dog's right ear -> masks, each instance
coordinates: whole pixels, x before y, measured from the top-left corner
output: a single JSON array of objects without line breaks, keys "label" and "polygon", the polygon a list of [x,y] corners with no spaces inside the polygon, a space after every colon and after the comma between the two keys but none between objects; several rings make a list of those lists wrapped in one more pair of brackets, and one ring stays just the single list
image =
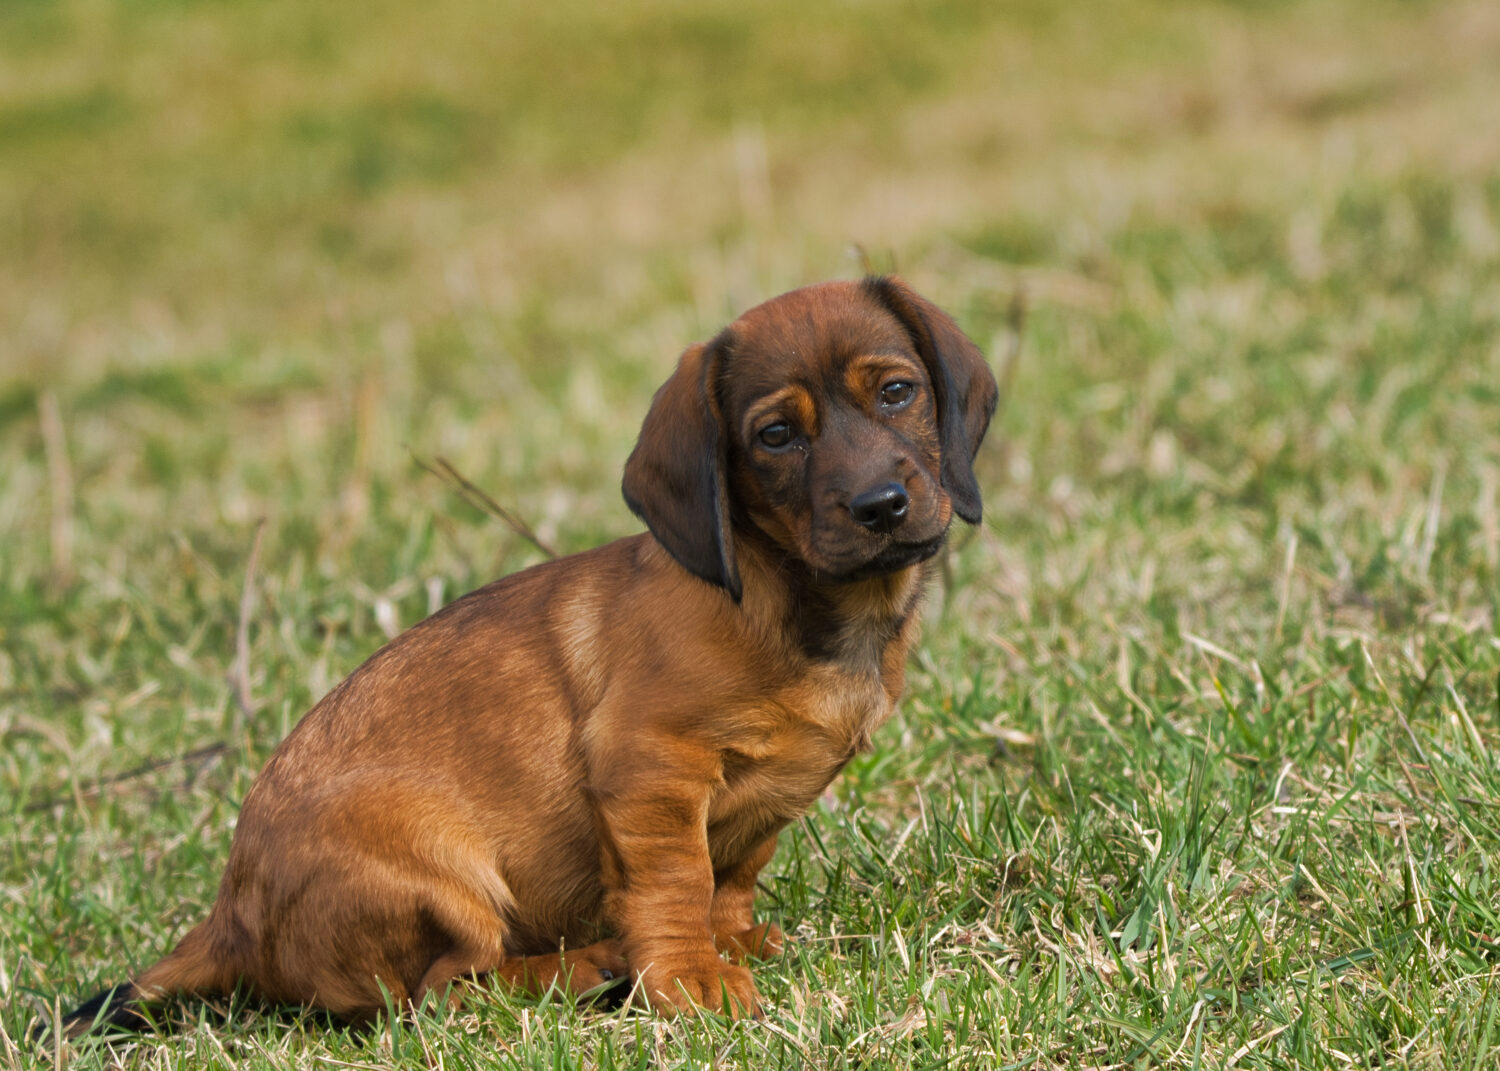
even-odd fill
[{"label": "dog's right ear", "polygon": [[727,475],[727,440],[715,390],[719,364],[730,340],[727,330],[711,342],[692,346],[682,354],[676,371],[656,393],[636,445],[625,466],[622,487],[626,503],[677,562],[697,576],[726,590],[738,602],[743,591],[732,538]]}]

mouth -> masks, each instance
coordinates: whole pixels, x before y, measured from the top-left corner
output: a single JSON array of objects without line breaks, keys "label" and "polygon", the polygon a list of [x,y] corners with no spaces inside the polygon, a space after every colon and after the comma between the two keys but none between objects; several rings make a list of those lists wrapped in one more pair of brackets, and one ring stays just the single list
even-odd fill
[{"label": "mouth", "polygon": [[898,572],[935,556],[942,548],[946,539],[946,530],[929,540],[914,542],[904,542],[894,541],[882,549],[873,557],[843,575],[845,580],[861,580]]}]

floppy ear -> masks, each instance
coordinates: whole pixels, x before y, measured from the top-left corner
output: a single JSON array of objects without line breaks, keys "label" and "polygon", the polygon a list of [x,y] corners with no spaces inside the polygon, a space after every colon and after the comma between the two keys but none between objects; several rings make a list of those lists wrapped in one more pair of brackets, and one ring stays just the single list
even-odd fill
[{"label": "floppy ear", "polygon": [[695,575],[728,591],[737,602],[743,595],[733,544],[727,481],[726,439],[715,391],[718,365],[729,334],[725,332],[707,345],[695,344],[682,354],[677,369],[655,394],[635,448],[625,465],[622,488],[627,506],[646,523],[652,534],[681,565]]},{"label": "floppy ear", "polygon": [[962,331],[950,316],[915,292],[897,276],[872,276],[864,279],[863,288],[903,323],[925,365],[935,391],[942,453],[941,480],[959,516],[973,525],[979,523],[982,513],[982,499],[972,467],[998,401],[998,385],[981,351]]}]

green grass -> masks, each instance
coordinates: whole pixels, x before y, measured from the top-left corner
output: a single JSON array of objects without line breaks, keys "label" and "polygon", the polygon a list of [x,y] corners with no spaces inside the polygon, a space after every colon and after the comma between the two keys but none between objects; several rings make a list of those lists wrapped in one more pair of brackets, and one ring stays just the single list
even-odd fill
[{"label": "green grass", "polygon": [[[786,960],[759,969],[765,1020],[679,1022],[489,994],[456,1014],[427,1013],[354,1036],[315,1018],[189,1007],[176,1035],[78,1044],[64,1060],[83,1067],[876,1067],[1487,1068],[1500,1060],[1500,220],[1500,15],[1489,2],[789,4],[429,5],[26,0],[0,7],[0,1021],[4,1066],[53,1065],[25,1040],[29,1023],[149,963],[206,910],[252,776],[298,715],[401,625],[539,553],[416,464],[441,455],[567,552],[636,530],[617,494],[619,471],[653,390],[682,348],[752,302],[815,279],[896,265],[994,353],[1010,392],[980,461],[986,524],[958,537],[898,714],[784,844],[763,876],[763,908],[797,938]],[[264,517],[249,630],[251,715],[241,715],[228,680],[251,543]]]}]

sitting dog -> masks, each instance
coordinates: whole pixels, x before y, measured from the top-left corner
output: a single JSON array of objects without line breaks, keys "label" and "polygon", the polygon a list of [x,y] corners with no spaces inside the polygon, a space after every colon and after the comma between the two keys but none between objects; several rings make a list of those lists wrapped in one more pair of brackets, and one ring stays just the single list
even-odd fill
[{"label": "sitting dog", "polygon": [[771,859],[780,830],[803,814],[891,712],[901,692],[928,564],[942,547],[953,515],[977,524],[982,504],[971,465],[997,402],[997,385],[980,352],[951,318],[892,276],[797,289],[750,310],[708,343],[690,347],[654,400],[623,476],[624,499],[650,531],[528,569],[470,593],[393,640],[321,700],[277,748],[244,801],[217,899],[205,920],[134,981],[100,994],[65,1018],[69,1035],[102,1021],[140,1026],[146,1007],[175,995],[249,994],[358,1019],[450,992],[462,979],[491,974],[532,992],[556,985],[581,994],[616,978],[633,978],[639,999],[667,1013],[701,1008],[755,1015],[759,998],[744,960],[780,951],[780,929],[751,915],[758,871]]}]

